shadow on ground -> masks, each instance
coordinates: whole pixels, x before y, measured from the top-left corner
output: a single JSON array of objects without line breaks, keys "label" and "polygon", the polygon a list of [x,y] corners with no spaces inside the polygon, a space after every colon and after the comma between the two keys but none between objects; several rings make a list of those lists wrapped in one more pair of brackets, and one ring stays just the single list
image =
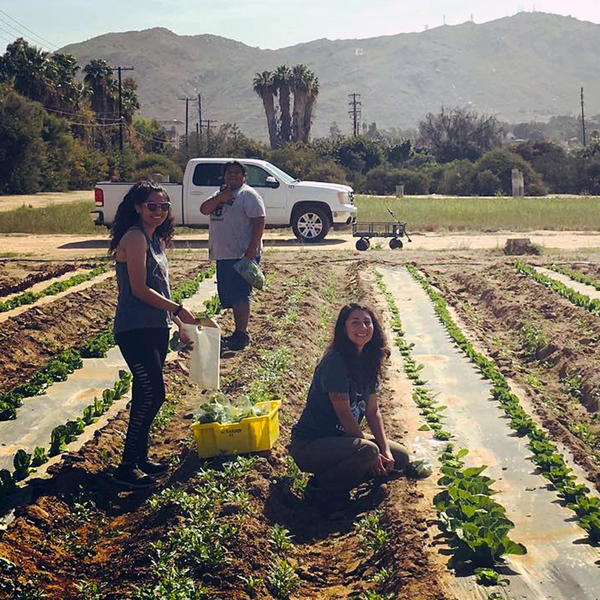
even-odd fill
[{"label": "shadow on ground", "polygon": [[[265,247],[318,247],[338,245],[344,243],[345,239],[326,239],[316,243],[304,244],[293,238],[288,238],[284,239],[267,239],[262,241]],[[58,247],[61,249],[81,249],[108,248],[110,240],[108,239],[92,239],[66,243]],[[208,248],[208,240],[186,239],[179,238],[174,241],[174,247],[182,249],[204,249]]]}]

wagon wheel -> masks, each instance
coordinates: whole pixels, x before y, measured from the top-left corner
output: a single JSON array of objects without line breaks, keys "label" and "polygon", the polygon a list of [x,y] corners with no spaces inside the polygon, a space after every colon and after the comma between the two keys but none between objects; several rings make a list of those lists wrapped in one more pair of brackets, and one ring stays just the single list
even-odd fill
[{"label": "wagon wheel", "polygon": [[389,242],[389,247],[392,249],[402,248],[403,247],[403,243],[400,239],[396,238],[392,238]]},{"label": "wagon wheel", "polygon": [[370,247],[370,243],[368,239],[364,238],[360,238],[356,243],[355,245],[356,249],[360,251],[364,251],[366,250]]}]

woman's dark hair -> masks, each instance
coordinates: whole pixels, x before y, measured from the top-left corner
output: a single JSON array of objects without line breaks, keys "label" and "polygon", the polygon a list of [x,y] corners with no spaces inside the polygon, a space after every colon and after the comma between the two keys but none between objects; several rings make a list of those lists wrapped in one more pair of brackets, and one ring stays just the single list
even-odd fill
[{"label": "woman's dark hair", "polygon": [[[341,354],[348,369],[349,373],[364,377],[369,384],[375,384],[382,375],[384,360],[388,358],[390,354],[387,344],[385,334],[377,317],[372,309],[368,306],[355,303],[351,303],[342,307],[337,319],[334,330],[334,337],[327,350],[336,350]],[[360,310],[369,313],[373,326],[373,335],[371,339],[363,348],[360,354],[353,342],[348,338],[345,327],[347,319],[354,310]]]},{"label": "woman's dark hair", "polygon": [[[167,191],[161,186],[151,181],[140,181],[131,187],[119,205],[110,231],[111,241],[108,253],[113,255],[121,239],[130,227],[138,223],[140,217],[135,208],[147,201],[151,194],[157,192],[163,195],[168,202],[169,198]],[[168,216],[162,224],[156,228],[155,232],[159,239],[165,243],[165,247],[171,245],[174,232],[174,219],[169,209]]]}]

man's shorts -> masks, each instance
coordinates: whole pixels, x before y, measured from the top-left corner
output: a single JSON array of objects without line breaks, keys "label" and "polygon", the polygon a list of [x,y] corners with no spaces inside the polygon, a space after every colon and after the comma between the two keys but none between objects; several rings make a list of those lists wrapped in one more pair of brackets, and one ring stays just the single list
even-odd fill
[{"label": "man's shorts", "polygon": [[[216,261],[217,288],[220,303],[222,308],[232,308],[233,305],[242,302],[249,302],[251,295],[251,287],[239,274],[233,266],[240,259],[225,259]],[[260,256],[253,259],[258,263],[260,262]]]}]

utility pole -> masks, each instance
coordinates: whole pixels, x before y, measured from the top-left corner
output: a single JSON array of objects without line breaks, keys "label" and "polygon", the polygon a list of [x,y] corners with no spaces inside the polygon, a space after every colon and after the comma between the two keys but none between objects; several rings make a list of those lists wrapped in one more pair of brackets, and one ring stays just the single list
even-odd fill
[{"label": "utility pole", "polygon": [[198,120],[199,130],[198,135],[199,133],[199,139],[201,139],[202,131],[202,114],[201,95],[199,94],[197,95],[198,109]]},{"label": "utility pole", "polygon": [[349,105],[351,108],[348,113],[352,120],[353,126],[353,136],[357,137],[359,133],[359,128],[361,112],[361,107],[360,94],[352,93],[347,95],[350,98]]},{"label": "utility pole", "polygon": [[582,129],[582,139],[583,145],[585,148],[586,144],[586,132],[585,127],[584,106],[584,89],[585,88],[581,87],[581,107]]},{"label": "utility pole", "polygon": [[210,131],[212,126],[217,123],[217,120],[207,119],[205,119],[200,122],[201,128],[204,126],[206,127],[207,139],[207,152],[210,153]]},{"label": "utility pole", "polygon": [[134,67],[126,67],[119,66],[115,67],[110,67],[111,71],[118,71],[118,107],[119,115],[118,113],[119,121],[119,145],[120,153],[122,156],[123,150],[123,127],[122,104],[122,71],[130,71],[134,70]]},{"label": "utility pole", "polygon": [[185,101],[185,145],[186,151],[188,148],[188,141],[189,137],[188,135],[189,129],[189,101],[195,102],[196,98],[186,96],[178,99],[184,101]]},{"label": "utility pole", "polygon": [[205,119],[201,121],[201,129],[203,125],[205,128],[206,126],[207,140],[207,145],[211,144],[210,143],[210,131],[212,126],[218,122],[217,120],[207,119]]}]

